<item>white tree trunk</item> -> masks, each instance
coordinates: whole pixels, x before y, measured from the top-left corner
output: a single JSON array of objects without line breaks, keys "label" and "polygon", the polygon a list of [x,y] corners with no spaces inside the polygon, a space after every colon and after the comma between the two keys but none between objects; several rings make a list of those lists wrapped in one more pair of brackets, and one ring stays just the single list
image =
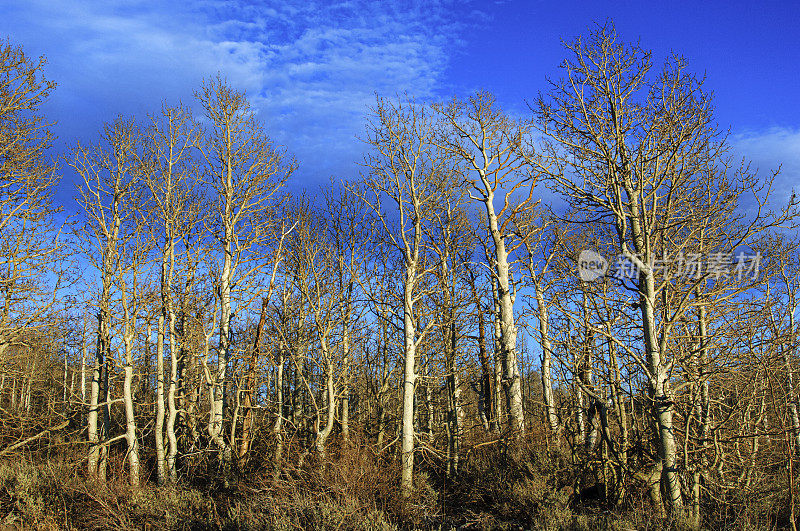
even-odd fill
[{"label": "white tree trunk", "polygon": [[276,478],[280,473],[283,448],[283,437],[282,433],[284,402],[283,386],[285,361],[284,358],[284,350],[280,348],[277,355],[276,382],[276,402],[277,412],[275,421],[272,430],[276,440],[276,448],[274,456],[275,469],[274,473]]},{"label": "white tree trunk", "polygon": [[549,333],[548,311],[541,288],[538,284],[534,284],[537,305],[537,314],[539,322],[540,344],[542,355],[541,361],[542,371],[541,376],[543,392],[543,400],[545,405],[547,421],[551,434],[557,437],[560,432],[560,425],[558,415],[556,410],[552,385],[552,348]]},{"label": "white tree trunk", "polygon": [[93,368],[90,391],[90,401],[87,416],[87,429],[89,446],[88,453],[88,460],[87,475],[91,478],[97,478],[101,447],[99,446],[100,436],[98,428],[99,404],[102,356],[98,348]]},{"label": "white tree trunk", "polygon": [[[323,459],[325,455],[326,442],[331,432],[334,425],[336,408],[336,398],[334,380],[333,368],[327,343],[327,340],[323,338],[321,345],[322,353],[325,365],[324,373],[325,377],[325,389],[326,421],[324,428],[318,431],[315,443],[317,451]],[[317,422],[319,425],[319,418]]]},{"label": "white tree trunk", "polygon": [[503,365],[503,385],[506,392],[506,396],[509,427],[516,436],[521,436],[525,430],[521,383],[517,360],[516,343],[517,332],[514,315],[514,300],[511,293],[511,285],[508,255],[505,245],[505,240],[499,229],[498,220],[493,203],[494,195],[484,172],[480,173],[486,192],[483,200],[487,215],[489,234],[494,245],[494,274],[497,281],[496,299],[498,311],[499,325],[499,334],[498,341],[500,346]]},{"label": "white tree trunk", "polygon": [[349,401],[350,395],[350,388],[349,384],[350,372],[350,319],[352,312],[352,282],[347,295],[346,314],[343,324],[342,341],[343,356],[342,359],[342,375],[344,382],[343,384],[341,406],[341,419],[342,439],[346,445],[349,441],[349,411],[350,405]]},{"label": "white tree trunk", "polygon": [[451,313],[448,334],[447,358],[446,365],[447,374],[446,378],[448,395],[448,451],[449,457],[447,470],[449,475],[458,473],[462,430],[462,413],[460,384],[456,364],[456,358],[457,340],[455,323],[451,321],[456,317]]},{"label": "white tree trunk", "polygon": [[791,362],[795,348],[796,333],[794,312],[797,310],[793,306],[789,313],[789,336],[792,340],[790,350],[783,346],[781,348],[783,362],[786,368],[786,392],[788,399],[788,405],[795,443],[797,447],[795,451],[800,452],[800,416],[798,413],[798,401],[794,386],[793,368]]},{"label": "white tree trunk", "polygon": [[139,446],[136,431],[136,422],[134,412],[132,386],[133,376],[132,355],[127,361],[124,370],[123,394],[126,420],[126,432],[127,454],[129,465],[130,484],[135,488],[139,486],[140,467],[139,456]]},{"label": "white tree trunk", "polygon": [[405,499],[410,498],[413,490],[414,446],[414,399],[416,380],[417,376],[415,371],[416,351],[415,337],[416,333],[413,315],[413,288],[416,282],[415,273],[415,264],[407,264],[404,281],[404,371],[401,428],[401,496]]},{"label": "white tree trunk", "polygon": [[165,459],[166,471],[166,479],[173,483],[177,482],[176,456],[178,452],[175,426],[178,414],[176,399],[178,371],[178,361],[179,349],[176,330],[176,316],[173,307],[171,289],[173,283],[175,258],[173,226],[168,223],[166,238],[162,252],[161,263],[161,297],[162,313],[161,317],[166,327],[165,334],[168,341],[170,353],[169,381],[166,399],[167,412],[166,425],[166,435],[168,446]]},{"label": "white tree trunk", "polygon": [[[76,375],[77,371],[73,368],[71,374],[69,394],[69,401],[71,407],[74,402],[75,391]],[[2,393],[2,383],[0,383],[0,396]]]},{"label": "white tree trunk", "polygon": [[495,426],[497,431],[500,432],[503,421],[502,392],[503,394],[503,365],[502,348],[500,342],[500,338],[502,334],[500,321],[499,302],[496,289],[497,281],[493,277],[492,282],[493,308],[493,318],[494,332],[493,336],[494,358],[494,376],[493,401],[492,406],[495,413]]},{"label": "white tree trunk", "polygon": [[156,408],[155,431],[156,464],[157,480],[158,484],[162,485],[166,482],[165,465],[164,430],[165,411],[164,358],[165,332],[165,320],[163,314],[159,316],[158,323],[156,357]]},{"label": "white tree trunk", "polygon": [[110,287],[110,275],[104,278],[103,296],[100,303],[101,307],[98,317],[98,338],[92,382],[91,401],[87,424],[89,440],[88,473],[89,477],[102,482],[106,481],[107,457],[108,449],[104,441],[108,434],[108,427],[110,419],[110,401],[108,380],[109,374],[108,346],[110,342],[108,327],[108,312],[106,308],[109,299]]},{"label": "white tree trunk", "polygon": [[86,340],[84,335],[81,354],[81,395],[82,411],[85,411],[86,397],[86,370],[87,348]]},{"label": "white tree trunk", "polygon": [[[227,467],[231,458],[230,448],[224,438],[224,415],[227,399],[227,370],[230,354],[231,283],[233,274],[232,256],[233,250],[233,230],[229,225],[229,217],[224,221],[226,234],[222,249],[224,257],[219,289],[220,310],[218,362],[217,372],[212,390],[212,417],[208,432],[219,449],[222,465]],[[226,212],[230,211],[230,198],[226,197]]]},{"label": "white tree trunk", "polygon": [[[63,399],[64,409],[68,411],[68,389],[67,385],[68,377],[68,358],[65,352],[64,358],[63,377]],[[0,395],[3,388],[0,385]]]},{"label": "white tree trunk", "polygon": [[178,451],[177,439],[175,430],[175,426],[178,414],[176,401],[178,370],[178,354],[179,348],[177,344],[175,329],[175,316],[170,306],[169,311],[170,377],[167,398],[167,402],[168,414],[166,424],[166,434],[168,442],[168,451],[166,457],[167,478],[173,483],[177,482],[177,476],[176,459]]},{"label": "white tree trunk", "polygon": [[[683,502],[677,464],[677,451],[673,423],[673,398],[670,390],[668,365],[662,358],[661,344],[656,325],[656,298],[655,273],[649,268],[640,272],[638,283],[640,296],[639,301],[642,315],[645,352],[654,404],[655,419],[658,426],[659,456],[663,463],[662,472],[662,487],[667,495],[670,506],[675,513],[682,514]],[[634,200],[630,200],[631,210],[630,222],[631,236],[636,254],[649,262],[653,252],[646,246],[639,215],[639,204]],[[629,192],[629,197],[633,197],[635,193]]]}]

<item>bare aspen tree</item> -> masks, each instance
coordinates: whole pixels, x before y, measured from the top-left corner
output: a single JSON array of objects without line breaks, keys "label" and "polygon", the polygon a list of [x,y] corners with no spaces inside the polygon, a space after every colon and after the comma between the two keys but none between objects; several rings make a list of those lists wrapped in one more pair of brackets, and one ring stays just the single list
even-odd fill
[{"label": "bare aspen tree", "polygon": [[[493,359],[493,370],[492,401],[493,415],[496,420],[495,425],[496,431],[500,431],[505,420],[503,408],[503,377],[504,373],[503,350],[500,341],[502,333],[500,318],[498,289],[496,275],[490,274],[489,279],[490,291],[489,312],[491,316],[491,331]],[[490,272],[494,267],[494,258],[490,251],[490,244],[481,237],[481,245],[485,262],[489,264]]]},{"label": "bare aspen tree", "polygon": [[[313,426],[314,446],[320,457],[325,458],[326,443],[334,428],[338,403],[344,394],[343,387],[348,377],[353,305],[353,286],[348,284],[350,261],[355,260],[354,254],[347,256],[346,238],[354,238],[356,234],[340,234],[331,224],[336,223],[342,226],[356,226],[358,219],[354,217],[347,219],[330,219],[325,216],[327,210],[313,211],[305,201],[298,201],[292,217],[297,219],[297,228],[288,245],[290,265],[288,271],[308,313],[311,336],[317,348],[301,356],[298,348],[289,350],[295,365],[304,364],[309,361],[321,370],[320,397],[314,392],[312,375],[306,371],[298,372],[314,413]],[[328,196],[326,208],[346,209],[349,205],[336,203],[339,199]],[[358,212],[361,202],[350,196],[349,203],[353,213]],[[352,247],[350,252],[356,253],[358,248]],[[338,344],[334,342],[338,331]],[[289,341],[288,336],[281,341]]]},{"label": "bare aspen tree", "polygon": [[44,329],[63,282],[63,244],[53,218],[61,209],[53,204],[53,190],[58,181],[55,164],[48,160],[46,151],[52,145],[53,135],[40,109],[56,85],[44,77],[45,58],[33,60],[19,47],[0,41],[0,277],[0,364],[4,359],[4,350],[17,341],[19,335],[34,329]]},{"label": "bare aspen tree", "polygon": [[363,264],[368,254],[361,249],[369,240],[371,236],[363,202],[349,190],[342,186],[324,194],[326,205],[325,214],[328,220],[328,238],[335,257],[335,280],[338,293],[340,311],[342,315],[341,326],[342,369],[341,404],[340,422],[343,442],[347,444],[349,440],[350,390],[351,368],[351,351],[353,347],[353,329],[357,317],[355,305],[358,294],[356,290],[360,283],[359,273],[363,270]]},{"label": "bare aspen tree", "polygon": [[212,348],[212,338],[215,332],[215,328],[217,321],[218,298],[214,294],[209,305],[208,301],[202,306],[198,313],[197,320],[202,329],[203,341],[203,354],[201,361],[204,379],[209,392],[209,413],[206,430],[211,440],[219,449],[221,445],[224,449],[224,440],[221,440],[221,433],[217,424],[219,419],[214,415],[216,405],[213,402],[217,397],[214,390],[222,385],[218,380],[219,370],[213,372],[209,365]]},{"label": "bare aspen tree", "polygon": [[541,351],[541,377],[546,418],[550,431],[558,441],[561,429],[559,417],[557,413],[553,391],[552,378],[553,351],[549,319],[549,307],[551,303],[546,298],[552,281],[550,277],[550,266],[556,254],[561,250],[558,241],[560,237],[555,226],[557,221],[540,212],[529,210],[521,213],[515,223],[521,233],[527,255],[526,267],[529,285],[533,287],[534,297],[536,304],[535,312],[539,325],[539,343]]},{"label": "bare aspen tree", "polygon": [[57,180],[53,165],[46,161],[45,150],[52,144],[53,136],[39,109],[57,84],[43,77],[45,60],[42,56],[37,62],[26,56],[22,49],[7,42],[0,44],[0,172],[3,194],[0,204],[0,231],[6,233],[8,227],[21,219],[42,219],[50,212],[52,199],[51,189]]},{"label": "bare aspen tree", "polygon": [[402,293],[398,294],[395,279],[400,276],[396,270],[398,265],[383,243],[376,239],[374,234],[369,242],[370,246],[366,261],[362,265],[362,273],[359,277],[359,283],[364,294],[367,299],[372,316],[376,321],[377,329],[374,334],[373,345],[374,357],[368,357],[365,369],[374,368],[374,374],[368,372],[368,376],[374,383],[374,404],[376,428],[376,443],[379,453],[387,449],[384,444],[389,424],[391,384],[396,367],[391,362],[393,348],[402,347],[402,342],[396,339],[394,331],[403,332],[401,317],[390,310],[402,303]]},{"label": "bare aspen tree", "polygon": [[[779,235],[768,240],[764,249],[771,253],[776,273],[772,282],[764,285],[762,289],[766,291],[767,299],[765,306],[768,310],[768,324],[775,346],[779,352],[785,374],[784,390],[787,401],[786,405],[796,451],[800,453],[800,405],[795,386],[798,337],[797,319],[796,314],[800,306],[798,295],[800,288],[800,269],[798,262],[800,242],[790,240]],[[706,405],[708,391],[705,387],[702,404]],[[699,324],[704,325],[706,316],[701,313]],[[705,338],[707,333],[704,329],[700,331],[700,338]],[[704,348],[705,358],[709,357]]]},{"label": "bare aspen tree", "polygon": [[269,282],[266,294],[262,300],[260,315],[253,342],[251,354],[249,359],[245,387],[242,400],[245,413],[243,420],[243,431],[238,452],[238,459],[243,460],[246,456],[251,446],[254,419],[253,410],[254,404],[253,395],[256,385],[258,364],[261,354],[261,339],[267,322],[269,305],[276,286],[276,276],[278,272],[280,263],[284,255],[284,242],[287,235],[297,226],[295,221],[288,226],[283,222],[280,227],[280,238],[274,251]]},{"label": "bare aspen tree", "polygon": [[[500,335],[498,339],[503,363],[503,384],[506,394],[510,427],[519,437],[525,430],[521,385],[516,346],[517,330],[514,314],[514,298],[510,255],[520,243],[513,238],[513,216],[532,207],[536,176],[529,171],[523,147],[530,132],[530,124],[512,120],[499,109],[492,96],[486,93],[478,93],[466,102],[455,100],[446,106],[436,106],[444,122],[443,130],[437,141],[443,148],[462,160],[471,198],[484,206],[488,231],[493,251],[492,259],[493,274],[497,287],[497,301]],[[524,192],[520,198],[513,196],[520,188]],[[496,199],[502,202],[501,207],[495,204]]]},{"label": "bare aspen tree", "polygon": [[286,360],[286,346],[281,342],[276,349],[274,357],[275,371],[276,418],[272,426],[272,433],[275,437],[276,441],[275,445],[274,462],[275,466],[272,477],[276,478],[280,475],[283,450],[283,430],[285,399],[284,398],[284,375]]},{"label": "bare aspen tree", "polygon": [[157,481],[159,485],[163,485],[167,481],[166,460],[166,455],[164,442],[165,410],[165,379],[164,348],[165,346],[164,335],[166,323],[163,313],[158,316],[157,325],[156,354],[156,393],[155,424],[154,441],[156,453],[156,469]]},{"label": "bare aspen tree", "polygon": [[[537,108],[546,158],[530,157],[531,163],[551,177],[554,186],[575,210],[607,227],[617,252],[637,268],[634,277],[622,282],[622,289],[633,294],[640,322],[643,356],[623,342],[617,342],[642,370],[649,386],[653,422],[657,425],[658,466],[661,470],[661,486],[674,513],[683,513],[678,444],[674,414],[673,371],[679,358],[672,347],[675,328],[688,308],[705,303],[705,294],[696,299],[691,293],[714,272],[705,271],[695,278],[678,280],[662,277],[657,265],[700,247],[700,238],[705,252],[729,255],[760,232],[793,217],[793,205],[773,215],[762,210],[770,187],[745,167],[728,172],[727,145],[712,122],[710,97],[702,91],[702,82],[687,72],[684,59],[672,56],[659,73],[651,73],[651,54],[637,45],[629,46],[618,42],[612,25],[607,25],[592,32],[586,41],[579,39],[566,46],[572,56],[563,63],[565,78],[554,82],[549,97],[540,97]],[[735,210],[742,193],[753,193],[757,205],[755,216],[745,221]],[[726,282],[712,299],[730,298],[746,288]],[[589,324],[595,334],[604,334],[603,328]]]},{"label": "bare aspen tree", "polygon": [[[237,457],[240,462],[240,467],[244,464],[244,460],[249,451],[252,439],[254,420],[253,410],[254,406],[253,391],[256,387],[258,362],[261,355],[261,343],[267,321],[269,306],[269,297],[264,297],[262,301],[259,319],[254,333],[245,381],[245,388],[242,392],[241,406],[244,410],[244,417],[242,421],[242,436],[239,445]],[[270,288],[274,287],[274,279],[270,283]]]},{"label": "bare aspen tree", "polygon": [[477,331],[478,356],[481,368],[480,387],[480,395],[478,405],[479,415],[486,431],[497,431],[496,408],[494,404],[492,365],[489,360],[489,348],[486,335],[486,315],[491,313],[486,307],[486,298],[485,289],[480,289],[479,281],[484,277],[478,274],[474,265],[466,265],[466,278],[470,288],[475,315],[475,324]]},{"label": "bare aspen tree", "polygon": [[[287,258],[283,263],[281,303],[274,320],[274,325],[282,351],[280,357],[289,364],[289,374],[284,378],[287,392],[281,396],[288,411],[288,424],[294,427],[295,433],[305,440],[301,444],[302,451],[298,461],[303,462],[314,441],[308,440],[317,435],[318,422],[321,411],[316,400],[312,400],[310,384],[314,383],[313,364],[315,359],[311,352],[317,335],[311,314],[314,310],[309,304],[306,295],[312,288],[313,277],[304,258],[303,246],[314,245],[307,242],[310,233],[307,226],[312,223],[310,207],[307,200],[301,197],[288,203],[286,207],[286,217],[298,223],[298,227],[286,238]],[[279,431],[276,443],[276,453],[282,458],[283,436]],[[306,414],[310,406],[314,411],[314,425],[309,427],[309,418]],[[281,427],[284,423],[282,413],[275,423]],[[317,388],[321,393],[328,394],[325,384]],[[276,473],[280,470],[281,462],[276,460]]]},{"label": "bare aspen tree", "polygon": [[432,119],[424,109],[412,101],[401,101],[395,104],[379,98],[372,111],[366,141],[372,150],[365,162],[369,172],[364,176],[363,188],[353,189],[378,217],[382,235],[389,245],[400,253],[403,263],[403,360],[404,368],[400,435],[401,443],[401,495],[405,500],[411,496],[413,488],[414,448],[414,397],[417,378],[417,348],[432,324],[432,319],[424,329],[419,329],[417,304],[421,298],[421,282],[430,272],[432,266],[423,261],[426,250],[424,227],[430,218],[433,207],[445,192],[442,185],[454,170],[450,161],[433,142],[434,129]]},{"label": "bare aspen tree", "polygon": [[[150,251],[149,242],[143,233],[146,222],[139,218],[123,237],[124,250],[120,253],[120,265],[115,272],[117,288],[120,295],[121,316],[119,320],[122,327],[124,379],[123,384],[123,400],[125,412],[127,452],[127,458],[129,465],[129,480],[132,487],[138,488],[140,483],[140,469],[139,442],[134,407],[133,381],[134,377],[134,343],[137,333],[137,314],[141,306],[142,294],[141,278],[144,273],[143,269]],[[140,198],[133,197],[130,208],[142,203]],[[134,189],[132,195],[138,191]]]},{"label": "bare aspen tree", "polygon": [[[165,425],[168,448],[164,460],[166,478],[173,482],[177,481],[176,459],[178,448],[175,426],[178,416],[177,398],[178,388],[178,368],[180,347],[178,341],[176,308],[173,299],[172,288],[176,280],[176,268],[181,250],[175,247],[183,240],[183,235],[191,233],[202,220],[198,211],[199,206],[192,196],[196,175],[192,157],[199,140],[198,126],[193,122],[189,110],[180,106],[170,107],[163,105],[160,115],[151,117],[151,123],[147,132],[146,181],[152,199],[154,223],[150,226],[156,231],[152,236],[159,249],[161,314],[158,322],[157,351],[162,365],[165,344],[169,344],[170,362],[166,403],[168,414]],[[159,392],[159,405],[164,399],[162,382]],[[157,432],[164,421],[157,417]],[[163,382],[164,374],[159,372],[159,381]],[[159,482],[163,482],[162,474],[158,474]]]},{"label": "bare aspen tree", "polygon": [[[284,411],[290,402],[284,392],[285,380],[285,367],[288,361],[296,359],[294,349],[295,344],[293,340],[298,328],[293,326],[296,313],[290,300],[291,290],[288,285],[291,281],[290,272],[282,275],[283,285],[281,289],[281,299],[272,321],[272,327],[279,339],[274,358],[275,366],[276,418],[272,426],[272,432],[276,439],[275,445],[273,478],[277,479],[282,469],[282,464],[284,444]],[[289,330],[294,328],[295,335]]]},{"label": "bare aspen tree", "polygon": [[105,482],[108,449],[104,440],[108,433],[110,410],[110,400],[108,384],[111,365],[112,338],[111,323],[114,282],[121,265],[121,246],[125,241],[127,227],[133,220],[140,167],[137,151],[139,143],[139,133],[133,121],[120,119],[104,128],[103,144],[88,148],[77,146],[71,164],[84,180],[79,188],[81,205],[87,220],[78,235],[88,246],[87,258],[100,272],[100,291],[98,295],[98,323],[97,344],[91,384],[90,404],[87,418],[89,443],[88,476]]},{"label": "bare aspen tree", "polygon": [[207,80],[197,95],[209,124],[209,129],[201,143],[200,149],[205,165],[203,169],[204,178],[213,191],[213,218],[209,227],[218,244],[221,262],[216,290],[220,302],[219,345],[217,352],[217,373],[211,392],[211,411],[210,436],[221,452],[223,462],[228,463],[231,457],[230,446],[223,436],[226,384],[228,377],[227,367],[230,360],[232,293],[242,289],[260,272],[264,264],[260,253],[261,247],[269,244],[273,236],[278,192],[296,166],[266,135],[244,94],[233,89],[220,78]]},{"label": "bare aspen tree", "polygon": [[316,344],[319,345],[318,356],[307,353],[304,360],[312,360],[321,369],[321,404],[312,389],[311,374],[302,374],[302,380],[314,411],[313,429],[315,450],[324,459],[327,440],[334,427],[337,399],[334,348],[332,344],[334,331],[340,326],[343,319],[340,304],[338,287],[334,279],[336,260],[326,229],[326,219],[311,209],[307,203],[300,203],[298,208],[296,236],[291,242],[291,256],[296,286],[308,309]]},{"label": "bare aspen tree", "polygon": [[463,430],[463,418],[464,412],[461,396],[461,386],[458,363],[459,353],[459,338],[463,335],[464,319],[462,315],[467,303],[461,280],[467,253],[474,245],[474,237],[470,232],[464,202],[465,194],[456,187],[454,193],[444,195],[434,211],[434,218],[428,231],[430,235],[430,244],[438,260],[437,272],[438,288],[432,297],[440,315],[440,326],[442,347],[445,357],[445,378],[447,393],[447,429],[448,441],[447,454],[448,458],[447,471],[448,475],[456,475],[458,471]]}]

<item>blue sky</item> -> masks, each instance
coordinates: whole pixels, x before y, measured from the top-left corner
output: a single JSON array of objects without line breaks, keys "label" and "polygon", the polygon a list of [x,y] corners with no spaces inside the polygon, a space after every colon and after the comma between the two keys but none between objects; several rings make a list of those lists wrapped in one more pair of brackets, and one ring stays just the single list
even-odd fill
[{"label": "blue sky", "polygon": [[[527,113],[525,102],[547,88],[545,76],[556,77],[564,52],[560,40],[584,34],[593,23],[613,19],[622,40],[637,40],[654,51],[657,63],[673,50],[687,57],[691,71],[707,75],[707,88],[715,93],[717,122],[730,130],[735,155],[750,158],[762,171],[784,164],[779,190],[786,194],[800,178],[800,75],[800,7],[792,2],[526,2],[520,1],[348,2],[141,1],[76,1],[10,0],[0,6],[0,33],[32,54],[48,56],[47,76],[60,84],[44,110],[55,121],[59,153],[77,141],[93,141],[104,122],[119,114],[141,116],[158,109],[162,100],[195,105],[191,95],[205,77],[221,72],[235,87],[246,90],[271,136],[299,159],[300,169],[292,186],[312,190],[332,176],[356,176],[363,146],[356,138],[375,92],[389,96],[404,90],[421,99],[440,99],[486,89],[494,93],[503,107],[516,114]],[[66,170],[60,193],[65,199],[73,195],[75,180]]]}]

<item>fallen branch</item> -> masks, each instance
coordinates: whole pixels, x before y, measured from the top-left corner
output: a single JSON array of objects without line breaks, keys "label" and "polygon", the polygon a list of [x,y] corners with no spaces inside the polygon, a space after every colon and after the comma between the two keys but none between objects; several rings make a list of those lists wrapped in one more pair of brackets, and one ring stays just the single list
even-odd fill
[{"label": "fallen branch", "polygon": [[26,445],[45,436],[51,432],[60,430],[68,426],[70,421],[67,419],[57,426],[47,429],[35,435],[15,443],[0,452],[0,457],[3,457],[7,455],[21,447]]},{"label": "fallen branch", "polygon": [[499,438],[501,439],[496,439],[476,444],[469,448],[465,456],[469,456],[470,453],[477,448],[488,445],[495,444],[499,442],[506,442],[506,438]]}]

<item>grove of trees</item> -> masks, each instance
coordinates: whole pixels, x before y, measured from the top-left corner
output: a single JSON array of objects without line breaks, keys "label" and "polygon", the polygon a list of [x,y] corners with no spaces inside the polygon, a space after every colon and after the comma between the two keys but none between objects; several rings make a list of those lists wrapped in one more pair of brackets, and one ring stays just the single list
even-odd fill
[{"label": "grove of trees", "polygon": [[[272,140],[245,95],[217,76],[202,83],[191,103],[168,102],[148,117],[118,117],[105,124],[96,144],[75,143],[63,160],[51,160],[52,127],[40,107],[57,86],[46,77],[45,60],[29,58],[17,44],[0,43],[0,482],[0,518],[30,526],[82,527],[105,513],[99,525],[138,526],[119,504],[146,493],[205,492],[208,515],[211,526],[270,527],[283,517],[299,525],[361,527],[537,526],[601,528],[610,512],[640,527],[796,527],[797,454],[800,449],[797,376],[800,241],[795,233],[798,202],[772,193],[777,171],[766,175],[735,159],[724,129],[713,120],[713,99],[680,55],[656,65],[650,51],[619,38],[609,22],[565,45],[565,59],[546,91],[530,101],[527,116],[509,115],[486,91],[452,101],[421,102],[409,94],[378,96],[366,116],[360,174],[344,176],[315,192],[290,185],[299,162]],[[98,512],[84,515],[31,493],[31,475],[65,482],[52,488]],[[238,500],[277,506],[304,489],[319,496],[249,525]],[[65,169],[78,175],[76,216],[67,217],[56,187]],[[583,280],[587,250],[605,258],[597,279]],[[307,506],[325,499],[344,507],[337,517],[313,515]],[[70,470],[53,476],[54,462]],[[191,528],[191,521],[159,524]]]}]

